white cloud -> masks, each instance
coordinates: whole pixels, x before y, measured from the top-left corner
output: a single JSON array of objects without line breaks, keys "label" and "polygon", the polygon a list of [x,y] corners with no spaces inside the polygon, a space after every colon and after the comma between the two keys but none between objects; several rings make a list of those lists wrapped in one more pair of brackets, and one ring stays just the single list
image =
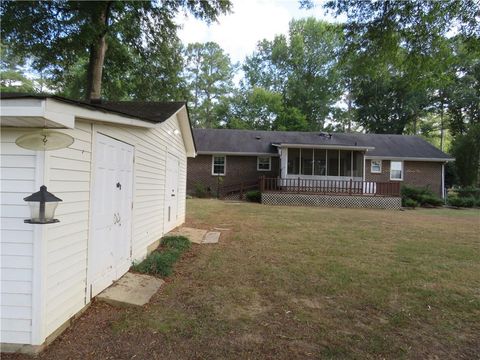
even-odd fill
[{"label": "white cloud", "polygon": [[184,27],[179,32],[179,36],[184,44],[211,41],[218,43],[230,56],[233,62],[242,61],[245,57],[253,52],[258,42],[263,39],[272,40],[276,34],[286,34],[288,30],[288,24],[292,18],[302,18],[311,16],[323,19],[334,20],[329,16],[325,16],[324,10],[320,4],[309,10],[299,10],[298,0],[233,0],[233,13],[219,17],[218,22],[209,25],[190,16],[182,14],[177,17],[176,22]]}]

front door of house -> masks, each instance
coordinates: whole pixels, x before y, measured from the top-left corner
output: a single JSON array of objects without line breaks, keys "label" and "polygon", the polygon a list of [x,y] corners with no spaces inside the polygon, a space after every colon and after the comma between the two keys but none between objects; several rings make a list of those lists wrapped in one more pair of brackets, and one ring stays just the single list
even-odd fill
[{"label": "front door of house", "polygon": [[101,134],[97,134],[95,146],[92,194],[91,240],[89,244],[88,261],[89,266],[91,297],[96,295],[128,271],[131,261],[130,249],[131,245],[132,211],[133,165],[134,147],[125,143]]},{"label": "front door of house", "polygon": [[178,197],[178,184],[179,162],[177,157],[167,152],[166,171],[165,200],[164,219],[164,231],[165,233],[173,229],[177,223]]}]

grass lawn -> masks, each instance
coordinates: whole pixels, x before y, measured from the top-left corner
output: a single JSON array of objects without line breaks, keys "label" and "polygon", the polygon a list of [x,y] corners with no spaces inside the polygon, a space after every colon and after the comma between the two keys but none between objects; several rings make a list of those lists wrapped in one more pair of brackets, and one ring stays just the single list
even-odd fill
[{"label": "grass lawn", "polygon": [[188,226],[210,229],[216,226],[232,230],[223,232],[219,245],[194,245],[176,266],[175,273],[149,305],[141,309],[115,309],[97,302],[58,340],[41,356],[45,358],[133,358],[185,359],[190,358],[221,359],[366,358],[471,359],[480,357],[480,211],[440,209],[401,211],[283,207],[231,203],[201,199],[188,201]]}]

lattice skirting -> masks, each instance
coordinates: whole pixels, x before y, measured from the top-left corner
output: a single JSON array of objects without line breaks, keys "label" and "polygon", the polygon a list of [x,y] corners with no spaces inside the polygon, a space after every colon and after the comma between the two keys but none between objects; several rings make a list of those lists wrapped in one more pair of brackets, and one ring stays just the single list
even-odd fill
[{"label": "lattice skirting", "polygon": [[401,208],[401,198],[399,197],[362,196],[347,196],[329,195],[307,194],[281,193],[267,193],[262,193],[262,203],[269,205],[311,206],[328,207],[357,208],[372,208],[391,209],[393,210]]},{"label": "lattice skirting", "polygon": [[[226,195],[221,199],[226,200],[240,200],[240,194],[239,192],[237,193],[231,193]],[[245,197],[245,195],[242,196]]]}]

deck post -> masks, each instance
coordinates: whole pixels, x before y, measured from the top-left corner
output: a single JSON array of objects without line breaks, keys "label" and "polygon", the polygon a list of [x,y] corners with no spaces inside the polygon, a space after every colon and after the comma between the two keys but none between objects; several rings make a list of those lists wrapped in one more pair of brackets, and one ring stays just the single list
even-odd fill
[{"label": "deck post", "polygon": [[260,177],[260,187],[259,185],[260,189],[260,192],[263,193],[265,189],[265,177],[264,175]]},{"label": "deck post", "polygon": [[297,189],[297,193],[300,193],[300,182],[301,180],[299,176],[298,178]]},{"label": "deck post", "polygon": [[349,184],[349,193],[351,196],[352,192],[352,179],[350,179]]},{"label": "deck post", "polygon": [[238,199],[242,200],[243,198],[243,181],[240,185],[240,198]]}]

